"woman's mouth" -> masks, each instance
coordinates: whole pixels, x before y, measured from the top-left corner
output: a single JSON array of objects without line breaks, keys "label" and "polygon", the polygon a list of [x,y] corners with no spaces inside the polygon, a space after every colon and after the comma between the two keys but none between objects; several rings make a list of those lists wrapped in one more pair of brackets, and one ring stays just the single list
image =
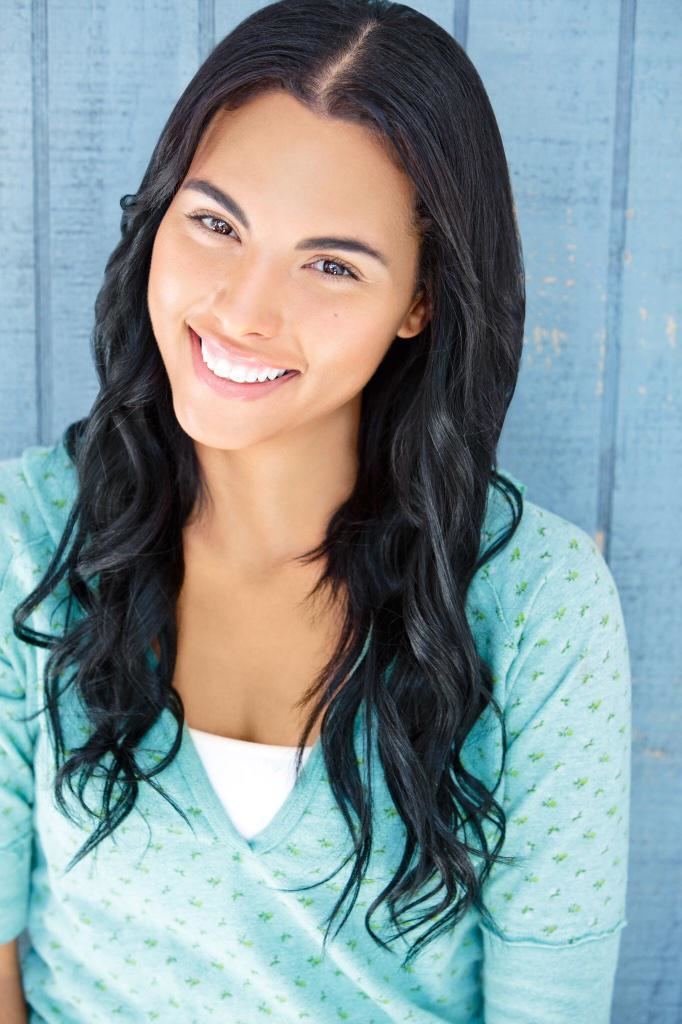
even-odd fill
[{"label": "woman's mouth", "polygon": [[[272,379],[249,381],[236,381],[225,377],[221,377],[208,366],[205,359],[200,338],[192,328],[188,326],[189,337],[191,345],[193,365],[198,378],[223,397],[230,398],[253,399],[265,396],[301,375],[298,370],[288,370]],[[235,376],[241,375],[238,368]],[[232,371],[232,367],[228,364],[228,370]],[[216,369],[222,369],[217,364]],[[265,366],[260,371],[267,370]],[[262,371],[258,376],[264,376]]]}]

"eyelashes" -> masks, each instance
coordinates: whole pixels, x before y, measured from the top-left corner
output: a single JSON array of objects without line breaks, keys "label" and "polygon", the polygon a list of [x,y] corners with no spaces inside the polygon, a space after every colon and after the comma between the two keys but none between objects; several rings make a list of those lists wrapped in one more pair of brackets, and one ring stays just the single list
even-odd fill
[{"label": "eyelashes", "polygon": [[[222,235],[227,238],[232,237],[224,231],[219,231],[207,226],[203,222],[207,220],[212,221],[217,224],[224,224],[229,230],[234,230],[230,224],[222,218],[218,218],[211,214],[201,213],[184,214],[189,220],[196,223],[199,229],[215,235]],[[355,280],[359,280],[359,276],[354,272],[350,265],[337,258],[327,257],[319,257],[315,262],[320,262],[334,265],[340,267],[345,272],[342,274],[332,274],[321,272],[325,276],[338,279],[351,278]]]}]

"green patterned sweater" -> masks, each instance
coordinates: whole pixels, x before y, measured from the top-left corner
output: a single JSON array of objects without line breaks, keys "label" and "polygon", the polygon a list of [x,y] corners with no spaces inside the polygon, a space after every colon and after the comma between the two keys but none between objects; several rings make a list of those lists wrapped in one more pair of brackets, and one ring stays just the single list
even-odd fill
[{"label": "green patterned sweater", "polygon": [[[51,446],[32,446],[0,464],[0,943],[18,938],[30,1024],[139,1024],[158,1020],[162,1024],[257,1024],[307,1021],[311,1024],[437,1024],[607,1024],[625,914],[630,792],[631,688],[628,647],[620,601],[610,570],[587,532],[525,498],[522,520],[511,542],[477,572],[467,596],[467,614],[479,650],[492,668],[496,697],[503,708],[510,744],[506,768],[495,796],[506,812],[507,832],[503,853],[519,856],[520,864],[495,866],[486,881],[485,898],[501,934],[484,928],[475,909],[403,968],[404,954],[421,928],[384,950],[367,934],[366,907],[394,876],[406,835],[373,749],[374,843],[368,870],[354,909],[339,933],[322,949],[323,928],[352,868],[352,860],[329,881],[302,891],[290,891],[330,876],[350,850],[349,832],[331,792],[319,739],[287,799],[264,829],[248,840],[235,828],[210,781],[186,725],[178,757],[156,779],[187,814],[192,828],[151,785],[141,786],[137,805],[119,828],[67,873],[66,865],[94,828],[91,817],[80,827],[61,814],[52,800],[53,759],[44,714],[26,723],[20,716],[39,707],[47,650],[21,643],[12,632],[11,610],[36,584],[54,552],[76,493],[76,471],[60,441]],[[461,757],[466,766],[492,789],[498,777],[501,746],[499,721],[488,707],[468,736]],[[53,635],[63,619],[65,589],[60,587],[30,617],[27,625]],[[147,734],[143,754],[158,761],[173,739],[176,721],[166,710]],[[482,539],[493,538],[509,516],[508,506],[492,487]],[[67,717],[67,740],[83,742],[78,708]],[[370,920],[378,934],[391,923],[382,903]],[[364,764],[360,714],[356,721],[358,761]]]}]

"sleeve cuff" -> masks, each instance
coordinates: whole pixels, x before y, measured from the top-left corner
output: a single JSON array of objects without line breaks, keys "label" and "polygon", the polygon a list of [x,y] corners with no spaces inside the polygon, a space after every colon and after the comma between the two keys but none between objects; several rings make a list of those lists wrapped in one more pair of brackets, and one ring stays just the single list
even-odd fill
[{"label": "sleeve cuff", "polygon": [[610,930],[596,935],[588,935],[572,943],[565,942],[553,944],[534,940],[502,939],[483,927],[483,979],[485,1024],[573,1024],[609,1024],[615,976],[619,955],[621,932],[627,922],[622,920]]}]

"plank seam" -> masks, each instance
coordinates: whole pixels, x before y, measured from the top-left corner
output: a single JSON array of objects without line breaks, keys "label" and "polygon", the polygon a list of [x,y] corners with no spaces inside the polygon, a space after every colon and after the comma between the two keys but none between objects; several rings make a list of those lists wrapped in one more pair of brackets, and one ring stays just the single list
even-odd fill
[{"label": "plank seam", "polygon": [[199,64],[203,63],[215,45],[215,19],[214,0],[198,0],[198,32]]},{"label": "plank seam", "polygon": [[453,35],[455,39],[466,52],[468,40],[469,6],[470,0],[455,0],[454,7],[453,30]]},{"label": "plank seam", "polygon": [[32,150],[34,173],[33,200],[33,227],[35,358],[35,429],[36,443],[45,444],[52,422],[52,396],[51,392],[52,368],[50,257],[50,207],[48,53],[48,23],[47,0],[33,0],[31,11],[32,94]]},{"label": "plank seam", "polygon": [[608,233],[607,301],[602,401],[600,423],[596,543],[608,564],[610,558],[619,399],[624,256],[626,239],[626,216],[628,191],[635,38],[636,0],[621,0],[620,14],[614,126],[610,215]]}]

